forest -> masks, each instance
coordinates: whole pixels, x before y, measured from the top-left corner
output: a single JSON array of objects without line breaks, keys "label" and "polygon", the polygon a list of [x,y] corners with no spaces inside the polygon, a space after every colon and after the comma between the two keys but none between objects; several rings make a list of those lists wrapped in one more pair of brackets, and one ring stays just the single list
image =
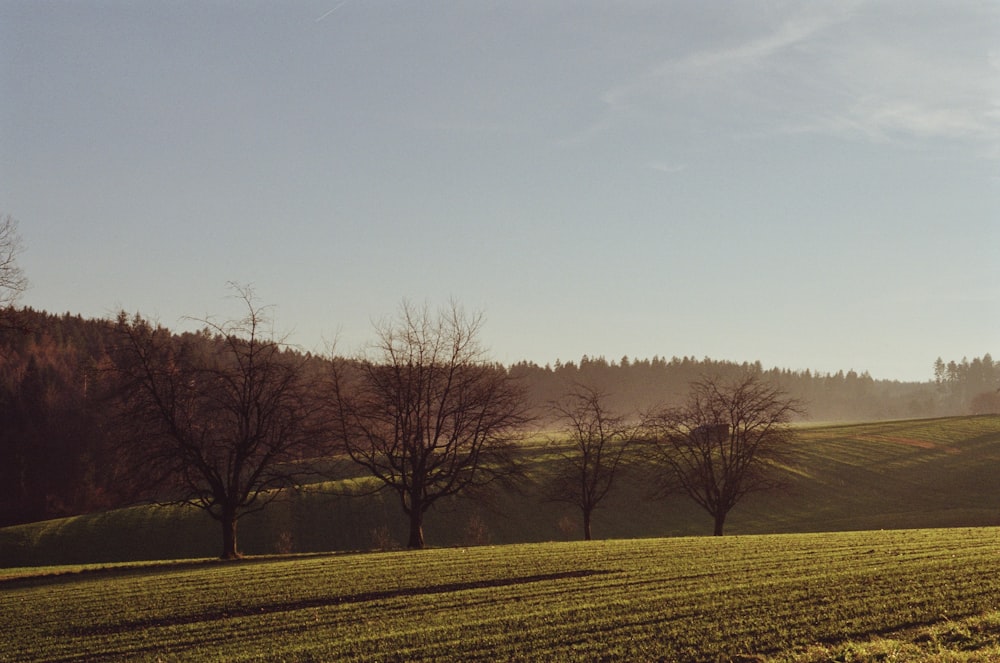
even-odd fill
[{"label": "forest", "polygon": [[[115,364],[120,339],[114,319],[87,319],[69,313],[58,315],[22,307],[0,333],[0,526],[108,509],[156,497],[133,470],[129,450],[144,443],[118,406],[121,387]],[[762,367],[759,362],[738,363],[688,357],[607,360],[603,357],[582,357],[577,361],[559,361],[543,366],[528,362],[493,367],[522,383],[537,415],[534,425],[545,427],[547,408],[578,384],[607,394],[607,406],[628,417],[681,399],[690,383],[706,375],[723,376],[751,371],[801,401],[810,421],[860,421],[1000,412],[1000,371],[989,354],[979,358],[928,362],[929,381],[917,383],[880,380],[852,370],[830,374]],[[322,378],[331,359],[293,350],[288,350],[311,367],[307,374]],[[214,334],[208,329],[195,333],[171,334],[188,345],[211,344]]]}]

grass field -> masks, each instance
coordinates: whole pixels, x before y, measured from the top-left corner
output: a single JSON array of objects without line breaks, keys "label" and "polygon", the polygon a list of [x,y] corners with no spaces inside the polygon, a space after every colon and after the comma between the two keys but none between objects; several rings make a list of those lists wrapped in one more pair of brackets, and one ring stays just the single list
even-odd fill
[{"label": "grass field", "polygon": [[[0,529],[0,638],[0,661],[217,661],[614,660],[819,662],[824,661],[1000,661],[1000,576],[997,571],[1000,513],[1000,416],[806,427],[784,467],[789,490],[748,500],[730,515],[726,537],[684,536],[711,532],[709,518],[684,500],[648,503],[641,482],[631,475],[595,520],[595,534],[608,540],[577,542],[578,514],[540,501],[534,489],[498,497],[493,510],[457,501],[431,513],[426,527],[432,550],[264,556],[232,562],[213,561],[219,537],[213,522],[194,510],[143,507]],[[391,546],[404,528],[396,506],[387,495],[351,499],[332,495],[320,484],[286,496],[240,525],[244,552],[357,550]],[[160,558],[203,558],[118,565],[93,562]]]},{"label": "grass field", "polygon": [[341,554],[249,559],[234,563],[197,561],[89,567],[6,569],[0,575],[0,661],[354,660],[359,661],[478,660],[806,661],[903,660],[967,661],[1000,659],[1000,574],[996,574],[1000,529],[973,528],[550,543],[385,553]]},{"label": "grass field", "polygon": [[[778,469],[789,482],[787,492],[749,497],[732,511],[725,527],[729,534],[749,534],[1000,525],[1000,417],[990,416],[803,427],[786,465]],[[213,556],[219,554],[220,536],[215,523],[201,513],[190,509],[141,507],[0,529],[0,567]],[[285,496],[260,513],[246,517],[240,523],[240,549],[249,554],[362,550],[390,547],[406,540],[406,524],[392,495],[380,494],[364,498],[337,497],[318,484]],[[521,494],[500,494],[492,508],[458,500],[445,503],[428,514],[425,529],[428,545],[440,546],[556,541],[581,539],[580,514],[563,505],[540,502],[539,487],[528,485]],[[645,499],[645,484],[634,475],[624,475],[604,507],[594,514],[595,538],[634,538],[711,534],[711,518],[682,497],[657,502]],[[552,455],[536,444],[526,452],[537,467]]]}]

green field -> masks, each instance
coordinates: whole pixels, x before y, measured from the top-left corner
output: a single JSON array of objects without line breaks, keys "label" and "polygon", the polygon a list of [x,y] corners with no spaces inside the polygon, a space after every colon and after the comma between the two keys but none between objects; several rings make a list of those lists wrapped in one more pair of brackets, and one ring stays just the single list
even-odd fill
[{"label": "green field", "polygon": [[903,660],[971,661],[1000,659],[1000,574],[996,574],[1000,529],[973,528],[524,544],[402,552],[263,558],[232,562],[201,561],[112,566],[104,568],[8,569],[0,583],[0,661],[358,660],[362,661],[477,660],[593,660],[742,661]]},{"label": "green field", "polygon": [[[217,661],[612,660],[821,662],[826,661],[1000,661],[1000,574],[996,573],[1000,543],[1000,493],[1000,416],[805,427],[788,461],[778,469],[788,478],[788,490],[751,499],[731,513],[726,537],[690,536],[710,533],[710,519],[682,499],[648,502],[639,474],[625,476],[616,497],[594,519],[598,541],[580,542],[577,513],[539,501],[538,486],[498,497],[491,507],[457,501],[429,514],[427,537],[434,549],[412,552],[328,552],[392,547],[404,525],[390,497],[338,498],[324,485],[305,487],[242,522],[242,550],[249,554],[320,551],[312,554],[261,556],[234,562],[216,561],[218,532],[204,514],[186,509],[145,507],[0,529],[0,661]],[[524,451],[538,474],[552,453],[537,445]],[[177,561],[105,563],[140,559]]]},{"label": "green field", "polygon": [[[728,534],[752,534],[1000,525],[1000,489],[995,478],[1000,470],[1000,417],[989,416],[804,427],[781,471],[790,484],[785,492],[751,497],[732,511],[725,528]],[[214,522],[193,509],[141,507],[0,529],[0,567],[201,557],[218,555],[220,535]],[[337,497],[321,483],[283,496],[261,513],[248,516],[240,524],[240,549],[249,554],[367,550],[405,543],[406,526],[395,498],[385,493],[363,498]],[[458,500],[445,503],[428,514],[425,529],[429,546],[445,546],[576,540],[582,537],[580,515],[564,505],[541,502],[539,486],[528,484],[521,493],[499,495],[490,507]],[[711,534],[710,517],[682,497],[656,501],[646,500],[646,482],[636,474],[625,474],[605,506],[594,514],[594,535],[598,538],[646,538]],[[553,456],[537,444],[525,451],[533,475]]]}]

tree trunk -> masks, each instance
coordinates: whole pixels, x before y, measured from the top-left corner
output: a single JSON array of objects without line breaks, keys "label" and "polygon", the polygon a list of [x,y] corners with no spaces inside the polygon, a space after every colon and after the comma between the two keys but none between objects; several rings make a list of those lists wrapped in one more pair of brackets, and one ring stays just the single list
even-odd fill
[{"label": "tree trunk", "polygon": [[222,529],[223,547],[221,558],[229,560],[234,559],[238,559],[240,556],[237,550],[237,524],[238,520],[235,512],[231,512],[227,509],[220,520]]},{"label": "tree trunk", "polygon": [[424,538],[422,528],[422,518],[423,514],[420,510],[413,509],[410,515],[410,532],[407,547],[410,549],[420,549],[424,548]]},{"label": "tree trunk", "polygon": [[591,517],[591,511],[587,509],[583,510],[584,528],[584,539],[589,542],[592,538]]},{"label": "tree trunk", "polygon": [[714,530],[713,534],[716,536],[722,536],[723,534],[724,522],[726,517],[726,513],[723,512],[715,514],[714,520]]}]

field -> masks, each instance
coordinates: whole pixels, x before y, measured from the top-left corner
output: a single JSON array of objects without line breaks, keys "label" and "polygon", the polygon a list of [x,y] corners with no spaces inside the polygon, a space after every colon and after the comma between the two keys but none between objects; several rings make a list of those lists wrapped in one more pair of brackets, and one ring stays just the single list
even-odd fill
[{"label": "field", "polygon": [[1000,529],[972,528],[523,544],[386,553],[334,554],[249,559],[239,562],[194,561],[84,567],[5,569],[0,575],[0,661],[356,660],[361,661],[481,660],[597,660],[742,661],[909,660],[963,661],[1000,659],[1000,576],[996,573]]},{"label": "field", "polygon": [[[986,416],[803,427],[785,465],[776,469],[788,481],[787,491],[748,498],[732,511],[725,527],[729,534],[753,534],[1000,525],[1000,493],[996,479],[1000,465],[1000,416]],[[139,507],[0,529],[0,567],[207,557],[218,554],[220,535],[213,520],[191,509]],[[326,483],[284,495],[263,512],[246,517],[240,523],[240,549],[249,554],[367,550],[392,547],[406,541],[406,524],[393,497],[385,493],[363,498],[337,497]],[[429,546],[565,541],[581,538],[580,515],[567,506],[540,501],[539,486],[528,484],[521,493],[500,494],[490,507],[458,500],[442,504],[428,514],[425,530]],[[650,538],[711,534],[711,519],[683,497],[653,501],[646,499],[646,481],[634,472],[623,476],[604,507],[594,514],[594,535],[598,538]],[[552,455],[537,445],[525,451],[536,474]]]},{"label": "field", "polygon": [[[743,502],[729,517],[726,537],[690,536],[710,532],[709,518],[684,500],[647,501],[639,474],[626,475],[617,493],[595,519],[596,542],[580,542],[576,513],[538,500],[537,486],[498,497],[490,508],[456,501],[429,514],[426,551],[318,552],[393,548],[403,524],[390,497],[339,498],[322,485],[305,487],[241,522],[242,551],[258,556],[235,562],[214,561],[218,536],[212,522],[196,511],[148,506],[0,529],[0,661],[217,661],[614,660],[819,662],[824,661],[1000,661],[999,489],[1000,416],[805,427],[786,464],[776,468],[788,481],[787,491]],[[532,447],[537,470],[551,457],[550,449]]]}]

